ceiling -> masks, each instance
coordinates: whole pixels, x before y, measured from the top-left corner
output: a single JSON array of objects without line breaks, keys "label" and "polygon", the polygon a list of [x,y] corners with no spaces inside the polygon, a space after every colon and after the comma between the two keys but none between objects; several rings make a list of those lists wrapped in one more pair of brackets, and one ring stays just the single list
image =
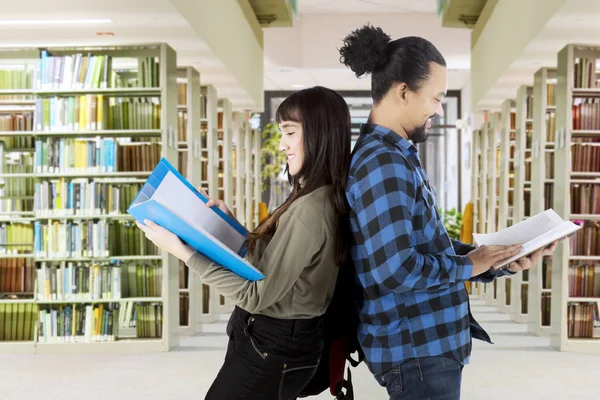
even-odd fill
[{"label": "ceiling", "polygon": [[[300,0],[300,10],[309,10],[309,13],[302,13],[292,29],[264,29],[265,51],[265,90],[292,90],[317,85],[321,85],[340,90],[370,90],[370,77],[359,79],[347,68],[339,62],[339,48],[342,44],[342,38],[354,30],[367,23],[379,26],[394,39],[411,35],[422,36],[436,45],[446,59],[449,72],[449,90],[461,90],[470,78],[470,31],[466,29],[443,28],[435,12],[435,1],[423,0],[398,1],[370,0]],[[406,7],[404,12],[392,12],[384,7],[385,3]],[[343,12],[333,16],[331,12],[334,8]],[[428,12],[412,12],[410,7],[414,10],[431,10]],[[325,11],[313,13],[316,9]]]},{"label": "ceiling", "polygon": [[[216,85],[219,96],[230,98],[237,108],[253,107],[253,101],[240,86],[234,77],[206,43],[201,39],[181,13],[177,10],[169,0],[104,0],[100,1],[82,0],[20,0],[18,1],[3,1],[1,19],[67,19],[104,18],[112,20],[113,23],[84,25],[7,25],[0,23],[0,47],[32,47],[78,45],[99,45],[166,42],[176,50],[178,65],[193,66],[200,71],[202,82]],[[111,32],[115,36],[98,36],[96,32]]]},{"label": "ceiling", "polygon": [[435,13],[437,8],[437,0],[299,0],[299,10],[301,14],[307,14],[311,13],[315,14],[330,13],[336,14],[353,13]]},{"label": "ceiling", "polygon": [[564,46],[570,43],[592,44],[600,42],[600,1],[594,0],[566,0],[561,8],[548,21],[542,28],[538,35],[529,43],[498,79],[478,105],[477,109],[499,110],[503,101],[509,98],[515,98],[517,90],[521,85],[533,85],[533,78],[536,71],[542,67],[557,67],[557,54]]}]

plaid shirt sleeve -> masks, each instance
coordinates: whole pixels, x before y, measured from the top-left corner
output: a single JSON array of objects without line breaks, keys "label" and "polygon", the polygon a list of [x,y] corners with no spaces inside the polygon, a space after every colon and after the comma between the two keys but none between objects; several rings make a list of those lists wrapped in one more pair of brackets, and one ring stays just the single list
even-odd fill
[{"label": "plaid shirt sleeve", "polygon": [[[506,269],[496,271],[490,270],[469,279],[470,281],[477,282],[489,283],[496,279],[506,275],[515,275]],[[473,246],[454,239],[452,239],[452,244],[456,254],[459,255],[466,255],[477,248]]]},{"label": "plaid shirt sleeve", "polygon": [[349,189],[351,205],[356,212],[358,225],[363,242],[361,247],[365,254],[361,254],[368,269],[369,281],[374,285],[380,285],[391,291],[399,292],[439,290],[457,282],[466,281],[471,277],[473,267],[469,257],[444,254],[422,254],[416,251],[413,235],[423,229],[422,225],[423,215],[417,215],[417,186],[415,182],[415,169],[402,155],[387,152],[371,157],[357,168]]}]

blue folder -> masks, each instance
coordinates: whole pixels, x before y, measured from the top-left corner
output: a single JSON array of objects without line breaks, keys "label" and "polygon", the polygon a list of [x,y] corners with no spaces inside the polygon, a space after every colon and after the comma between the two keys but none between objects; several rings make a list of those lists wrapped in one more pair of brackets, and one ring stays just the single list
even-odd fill
[{"label": "blue folder", "polygon": [[[205,203],[209,200],[197,191],[167,160],[162,158],[127,210],[135,219],[142,223],[146,219],[152,221],[174,233],[185,242],[202,254],[221,266],[248,280],[253,281],[264,279],[264,275],[254,267],[243,259],[247,251],[245,243],[238,249],[230,249],[222,243],[217,243],[194,228],[156,201],[151,198],[166,176],[170,171],[191,191],[201,200]],[[228,224],[244,237],[249,234],[245,228],[216,207],[210,209],[215,212],[224,223]],[[175,210],[178,205],[175,204],[170,207]]]}]

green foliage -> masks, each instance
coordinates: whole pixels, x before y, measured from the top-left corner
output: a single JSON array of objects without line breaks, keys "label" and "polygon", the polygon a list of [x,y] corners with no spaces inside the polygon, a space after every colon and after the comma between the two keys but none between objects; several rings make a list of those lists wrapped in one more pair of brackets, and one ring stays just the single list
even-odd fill
[{"label": "green foliage", "polygon": [[439,210],[441,217],[442,215],[444,225],[449,235],[453,239],[460,240],[461,231],[462,223],[462,213],[458,211],[454,208],[448,210]]},{"label": "green foliage", "polygon": [[279,146],[281,139],[281,132],[276,124],[269,123],[264,128],[262,132],[263,143],[262,144],[262,154],[261,158],[262,166],[262,191],[266,191],[266,185],[273,179],[277,178],[286,164],[286,156],[283,152],[279,150]]}]

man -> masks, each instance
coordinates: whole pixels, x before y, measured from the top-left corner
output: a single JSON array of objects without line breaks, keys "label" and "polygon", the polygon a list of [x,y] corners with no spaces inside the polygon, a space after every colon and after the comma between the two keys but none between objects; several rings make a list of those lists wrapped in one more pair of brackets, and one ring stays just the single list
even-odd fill
[{"label": "man", "polygon": [[520,246],[485,246],[477,249],[449,238],[437,209],[435,193],[420,162],[415,146],[411,142],[425,141],[433,117],[443,114],[442,101],[447,89],[447,73],[445,59],[430,42],[418,37],[408,37],[393,41],[379,28],[366,26],[345,37],[340,59],[359,76],[368,73],[372,74],[372,94],[374,102],[368,123],[361,127],[361,133],[354,150],[346,193],[350,208],[350,220],[354,241],[352,255],[358,279],[363,289],[365,300],[360,310],[361,321],[358,334],[367,364],[379,383],[386,387],[391,399],[413,399],[450,400],[459,399],[462,369],[469,359],[471,348],[471,336],[490,342],[490,338],[471,316],[468,296],[463,283],[468,280],[490,282],[499,277],[527,269],[543,255],[551,253],[555,245],[510,264],[507,269],[496,270],[491,268],[520,251]]}]

